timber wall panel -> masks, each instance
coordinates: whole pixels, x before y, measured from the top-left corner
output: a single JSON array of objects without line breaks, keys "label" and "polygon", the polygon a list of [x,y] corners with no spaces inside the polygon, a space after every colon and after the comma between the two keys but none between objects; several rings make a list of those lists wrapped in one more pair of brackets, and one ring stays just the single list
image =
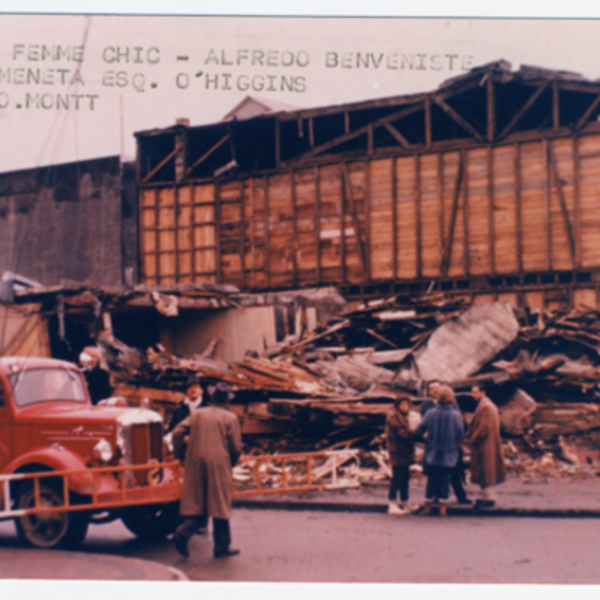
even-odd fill
[{"label": "timber wall panel", "polygon": [[516,216],[516,184],[514,164],[514,146],[502,146],[494,149],[493,156],[494,221],[495,251],[496,272],[501,273],[513,273],[519,271]]},{"label": "timber wall panel", "polygon": [[[301,168],[240,180],[140,189],[140,222],[143,271],[146,283],[205,282],[229,283],[248,289],[280,288],[320,284],[364,283],[421,279],[571,270],[575,268],[600,268],[600,134],[543,140],[386,158],[368,158]],[[573,260],[571,242],[580,264]],[[558,171],[560,186],[556,181],[554,169]],[[539,297],[530,300],[539,307]]]},{"label": "timber wall panel", "polygon": [[393,224],[392,211],[392,180],[391,176],[392,164],[392,158],[383,160],[374,160],[368,163],[370,183],[370,207],[371,269],[373,280],[385,280],[393,278],[392,251],[393,246],[392,235]]}]

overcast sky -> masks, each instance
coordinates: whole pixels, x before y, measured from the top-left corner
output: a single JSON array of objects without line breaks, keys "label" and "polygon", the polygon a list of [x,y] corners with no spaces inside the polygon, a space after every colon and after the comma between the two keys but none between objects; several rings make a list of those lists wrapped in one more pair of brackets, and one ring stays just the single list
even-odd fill
[{"label": "overcast sky", "polygon": [[596,40],[600,37],[600,20],[556,20],[341,18],[75,16],[5,15],[0,15],[0,132],[2,139],[0,170],[4,171],[115,154],[135,155],[134,131],[168,126],[184,116],[194,125],[218,121],[247,95],[296,107],[314,107],[434,89],[447,78],[459,75],[472,67],[503,58],[511,62],[514,70],[523,64],[576,71],[593,80],[600,77]]}]

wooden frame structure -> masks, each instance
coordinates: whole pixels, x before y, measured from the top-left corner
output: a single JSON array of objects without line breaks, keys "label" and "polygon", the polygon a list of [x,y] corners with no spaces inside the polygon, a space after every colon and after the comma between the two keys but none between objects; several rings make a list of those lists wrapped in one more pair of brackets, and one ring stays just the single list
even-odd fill
[{"label": "wooden frame structure", "polygon": [[137,171],[140,198],[141,256],[143,281],[150,284],[195,282],[228,283],[250,290],[333,284],[358,297],[388,291],[417,291],[434,281],[437,288],[460,293],[516,294],[569,288],[569,303],[578,287],[594,289],[600,267],[600,213],[596,211],[600,194],[600,85],[575,74],[528,67],[512,72],[508,63],[499,60],[442,84],[433,92],[330,107],[279,113],[191,128],[184,126],[138,133]]}]

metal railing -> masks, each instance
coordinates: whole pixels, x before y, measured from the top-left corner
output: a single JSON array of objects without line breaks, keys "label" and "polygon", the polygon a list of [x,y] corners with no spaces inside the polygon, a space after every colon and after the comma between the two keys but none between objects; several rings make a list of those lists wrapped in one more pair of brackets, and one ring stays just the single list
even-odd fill
[{"label": "metal railing", "polygon": [[[90,510],[94,511],[118,507],[161,503],[178,501],[181,494],[181,465],[178,461],[163,463],[151,463],[143,465],[128,465],[87,468],[83,469],[0,475],[0,519],[12,518],[30,514],[53,513]],[[33,507],[22,508],[13,506],[13,499],[11,495],[11,483],[29,481],[33,481]],[[40,493],[40,481],[61,479],[62,505],[56,506],[43,506]],[[78,496],[77,503],[72,503],[69,492],[69,478],[78,475],[92,475],[92,493],[88,496]],[[147,486],[129,485],[128,474],[133,471],[147,471]],[[100,478],[107,475],[112,476],[118,485],[116,490],[100,492]],[[155,475],[161,469],[170,469],[174,476],[170,482],[160,482]]]}]

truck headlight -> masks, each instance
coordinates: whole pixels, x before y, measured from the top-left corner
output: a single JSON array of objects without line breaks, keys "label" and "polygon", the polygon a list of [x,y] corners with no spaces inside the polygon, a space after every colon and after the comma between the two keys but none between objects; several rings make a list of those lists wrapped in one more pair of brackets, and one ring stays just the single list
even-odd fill
[{"label": "truck headlight", "polygon": [[93,449],[93,457],[101,461],[108,463],[113,457],[113,449],[110,443],[106,440],[102,438],[98,442]]}]

